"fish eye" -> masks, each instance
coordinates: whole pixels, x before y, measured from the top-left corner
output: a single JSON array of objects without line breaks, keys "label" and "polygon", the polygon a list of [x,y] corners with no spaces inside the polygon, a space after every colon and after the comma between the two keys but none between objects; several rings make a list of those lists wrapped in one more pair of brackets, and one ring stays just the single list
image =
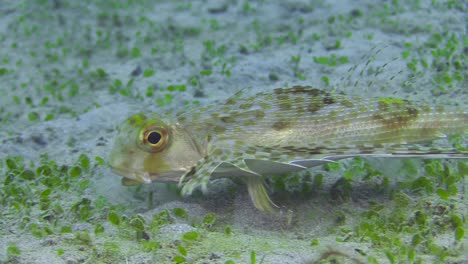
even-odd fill
[{"label": "fish eye", "polygon": [[168,132],[165,128],[157,126],[151,126],[141,130],[139,138],[139,143],[141,147],[150,152],[154,153],[162,151],[167,145],[168,143]]},{"label": "fish eye", "polygon": [[150,131],[147,135],[147,140],[150,144],[155,145],[159,143],[161,141],[162,137],[161,133],[160,133],[157,131]]}]

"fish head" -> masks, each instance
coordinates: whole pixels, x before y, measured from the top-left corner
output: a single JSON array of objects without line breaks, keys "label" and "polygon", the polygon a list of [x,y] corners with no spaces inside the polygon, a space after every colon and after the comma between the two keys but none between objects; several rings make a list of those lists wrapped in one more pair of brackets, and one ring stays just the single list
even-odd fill
[{"label": "fish head", "polygon": [[171,125],[166,122],[156,113],[151,113],[147,114],[139,113],[130,117],[119,127],[117,136],[112,150],[109,157],[109,165],[114,172],[133,182],[149,183],[153,181],[172,182],[177,182],[183,174],[191,169],[202,156],[198,147],[194,141],[186,131],[176,125]]}]

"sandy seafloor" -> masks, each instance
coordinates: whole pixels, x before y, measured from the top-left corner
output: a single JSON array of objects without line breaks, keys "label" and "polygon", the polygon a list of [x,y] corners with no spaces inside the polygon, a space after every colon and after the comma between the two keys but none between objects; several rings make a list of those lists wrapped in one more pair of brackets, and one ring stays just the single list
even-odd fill
[{"label": "sandy seafloor", "polygon": [[[331,1],[321,0],[299,1],[127,1],[1,0],[0,8],[0,263],[7,263],[309,263],[468,263],[467,234],[466,160],[430,163],[419,160],[393,160],[342,161],[338,170],[312,169],[308,177],[292,179],[272,190],[275,202],[293,211],[292,217],[275,217],[260,213],[251,205],[245,186],[227,181],[212,184],[209,194],[181,198],[174,185],[156,184],[130,188],[121,186],[120,178],[96,160],[106,159],[112,145],[116,127],[131,113],[179,111],[192,105],[216,103],[239,90],[262,91],[295,85],[308,85],[358,96],[395,96],[406,99],[467,107],[467,1]],[[446,164],[445,175],[447,179],[422,167]],[[108,220],[108,212],[114,212],[121,217],[118,227]],[[216,219],[210,226],[203,223],[204,216],[213,212]],[[82,153],[90,159],[89,168],[77,161]],[[310,184],[318,173],[324,176],[323,185]],[[314,190],[298,194],[297,187],[305,184]],[[336,183],[348,171],[349,185]],[[48,176],[38,167],[47,165],[53,172]],[[46,178],[54,174],[59,181],[51,183]],[[365,179],[369,169],[377,176]],[[26,168],[14,164],[21,158]],[[182,91],[171,91],[170,87],[183,87]],[[139,220],[144,230],[137,233]],[[448,190],[448,197],[437,189]],[[338,63],[323,63],[327,58]],[[162,212],[166,217],[154,217]]]}]

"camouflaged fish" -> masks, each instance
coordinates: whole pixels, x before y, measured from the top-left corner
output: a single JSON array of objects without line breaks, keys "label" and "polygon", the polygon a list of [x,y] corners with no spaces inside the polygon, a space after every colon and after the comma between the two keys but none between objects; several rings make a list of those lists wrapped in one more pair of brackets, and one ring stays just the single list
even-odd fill
[{"label": "camouflaged fish", "polygon": [[264,176],[290,173],[345,158],[360,156],[389,157],[468,158],[468,152],[464,150],[425,148],[415,143],[427,141],[453,134],[465,135],[468,131],[468,110],[466,106],[456,107],[432,106],[395,98],[366,98],[348,97],[305,86],[295,86],[291,88],[280,88],[250,96],[243,95],[242,91],[220,104],[216,104],[180,113],[172,120],[156,113],[141,113],[131,116],[120,128],[109,162],[113,170],[124,177],[123,183],[127,185],[134,183],[149,183],[153,181],[179,182],[183,194],[190,194],[197,187],[205,189],[211,177],[238,177],[245,180],[254,206],[263,211],[272,211],[274,206],[268,196],[263,183]]}]

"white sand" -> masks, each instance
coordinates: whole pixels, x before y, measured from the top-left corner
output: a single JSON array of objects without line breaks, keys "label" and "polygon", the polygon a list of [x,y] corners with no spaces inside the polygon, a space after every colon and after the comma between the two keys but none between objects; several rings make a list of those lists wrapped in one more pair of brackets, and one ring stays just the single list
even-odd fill
[{"label": "white sand", "polygon": [[[468,96],[465,60],[462,67],[463,81],[454,81],[442,93],[434,80],[438,70],[419,66],[419,73],[414,77],[406,66],[412,57],[426,59],[429,64],[437,57],[430,53],[437,48],[426,45],[435,34],[442,34],[442,40],[436,44],[443,50],[451,36],[458,41],[453,58],[466,51],[467,2],[458,1],[461,8],[449,6],[443,1],[408,1],[415,3],[395,5],[390,1],[328,1],[324,0],[298,1],[137,1],[142,3],[119,4],[126,1],[25,1],[3,0],[0,5],[0,67],[8,72],[0,75],[0,160],[10,156],[20,156],[35,162],[44,152],[56,163],[71,166],[80,154],[84,153],[93,160],[95,156],[106,157],[112,146],[116,126],[130,114],[142,111],[164,112],[184,109],[186,101],[207,104],[226,98],[239,89],[262,91],[278,87],[305,84],[361,96],[394,96],[431,102],[466,105]],[[358,213],[369,209],[367,198],[391,206],[387,196],[373,197],[374,193],[364,184],[361,195],[353,201],[331,203],[325,195],[296,205],[296,219],[290,227],[254,210],[243,187],[230,192],[234,184],[219,185],[229,189],[218,188],[205,198],[178,198],[173,189],[164,185],[143,186],[140,198],[135,188],[120,187],[120,179],[103,166],[83,174],[92,181],[82,194],[93,201],[102,195],[111,204],[120,204],[128,217],[139,213],[150,222],[155,212],[180,207],[187,211],[190,220],[175,219],[173,224],[165,226],[162,233],[150,235],[164,247],[153,252],[144,252],[136,239],[123,237],[106,219],[104,212],[96,212],[96,216],[104,218],[84,223],[67,216],[57,221],[70,221],[74,232],[81,229],[93,232],[95,223],[101,222],[105,229],[104,235],[92,236],[92,246],[78,244],[71,234],[56,234],[39,239],[32,236],[28,229],[21,229],[14,223],[20,219],[11,218],[10,209],[2,207],[0,222],[0,263],[172,263],[182,234],[193,229],[188,224],[198,223],[208,212],[215,211],[219,222],[213,233],[200,227],[203,238],[194,244],[186,244],[188,263],[225,263],[228,259],[238,263],[249,263],[253,250],[259,263],[297,263],[316,260],[328,247],[365,261],[369,255],[379,259],[379,263],[389,263],[384,253],[367,241],[336,243],[336,237],[343,237],[340,228],[349,228],[360,221]],[[122,96],[119,92],[111,93],[109,88],[117,78],[125,85],[132,78],[131,74],[138,66],[144,71],[133,78],[129,96]],[[316,64],[313,58],[333,55],[346,56],[349,62],[333,67]],[[63,193],[59,197],[65,209],[82,198],[71,192],[69,196]],[[452,233],[435,237],[438,244],[453,247]],[[457,208],[456,214],[466,214],[466,197],[465,200],[446,202]],[[165,86],[186,84],[186,92],[166,92]],[[346,226],[336,226],[333,221],[342,212],[348,216]],[[22,252],[18,257],[6,252],[9,243],[15,243]],[[147,192],[154,189],[153,208],[149,208],[145,201]],[[173,100],[158,106],[156,99],[171,93]],[[418,252],[421,261],[435,261],[434,255]],[[106,250],[110,242],[118,244],[121,254]],[[33,122],[27,118],[31,112],[38,113],[40,121]],[[458,254],[453,258],[459,262],[468,261],[466,254]],[[232,226],[233,234],[227,237],[223,231],[226,225]],[[145,79],[142,73],[153,68],[156,74]],[[102,69],[108,74],[103,78],[96,77],[96,69]],[[409,59],[401,59],[404,50],[412,50]],[[145,95],[148,86],[154,87],[152,98]],[[214,49],[213,58],[206,52],[208,45]],[[312,238],[321,242],[317,247],[310,246]],[[133,56],[133,47],[139,48],[141,55]],[[76,96],[70,95],[73,85],[78,88]],[[368,72],[373,69],[384,69],[377,75]],[[324,75],[330,79],[329,86],[321,80]],[[212,74],[205,77],[200,71],[211,70]],[[338,257],[340,262],[351,262],[350,258]],[[48,114],[54,114],[53,120],[44,121]],[[223,73],[224,62],[231,75]],[[293,58],[301,58],[295,69]],[[64,255],[57,256],[58,249],[64,249]],[[198,78],[198,84],[191,85],[193,78]],[[404,167],[399,160],[393,166]],[[360,255],[355,249],[365,252],[367,256]],[[406,80],[411,86],[401,87]],[[40,104],[45,96],[49,102]],[[33,104],[25,103],[29,97]],[[193,97],[200,92],[203,97]]]}]

